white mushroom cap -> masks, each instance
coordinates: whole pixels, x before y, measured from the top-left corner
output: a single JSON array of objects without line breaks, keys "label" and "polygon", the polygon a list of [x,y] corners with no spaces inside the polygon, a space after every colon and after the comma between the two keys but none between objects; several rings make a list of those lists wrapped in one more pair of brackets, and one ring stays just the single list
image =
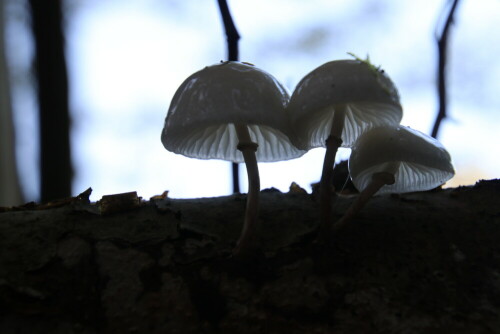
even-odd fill
[{"label": "white mushroom cap", "polygon": [[341,137],[343,147],[350,147],[359,135],[370,128],[386,124],[399,124],[402,117],[402,109],[396,87],[385,73],[367,62],[358,60],[337,60],[326,63],[309,73],[300,81],[292,95],[289,107],[289,113],[295,136],[292,140],[296,146],[302,149],[307,149],[325,146],[325,141],[330,134],[333,115],[343,104],[346,108],[345,124]]},{"label": "white mushroom cap", "polygon": [[441,185],[454,176],[454,169],[451,162],[451,157],[442,144],[433,138],[413,129],[403,126],[383,126],[372,129],[360,136],[353,146],[349,162],[349,171],[354,184],[359,191],[364,190],[369,184],[374,173],[385,172],[393,174],[395,178],[395,183],[391,185],[385,185],[376,193],[400,193],[429,190]]},{"label": "white mushroom cap", "polygon": [[289,99],[286,89],[271,75],[249,64],[236,62],[226,62],[206,67],[187,78],[176,91],[168,111],[161,137],[163,145],[167,150],[193,158],[204,159],[220,159],[243,163],[242,153],[237,150],[238,140],[234,124],[247,125],[251,140],[258,144],[257,161],[268,162],[297,158],[305,153],[292,145],[288,137],[290,129],[285,107]]}]

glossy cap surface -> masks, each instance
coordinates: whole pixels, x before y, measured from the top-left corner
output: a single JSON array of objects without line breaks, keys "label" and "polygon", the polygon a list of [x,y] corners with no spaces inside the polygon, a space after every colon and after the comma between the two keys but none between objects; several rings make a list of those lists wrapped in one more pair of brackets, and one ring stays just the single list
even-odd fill
[{"label": "glossy cap surface", "polygon": [[299,157],[305,153],[292,145],[288,137],[290,129],[285,107],[290,99],[284,87],[271,75],[249,64],[236,62],[226,62],[206,67],[187,78],[176,91],[168,111],[161,137],[163,145],[167,150],[193,158],[206,159],[220,159],[243,163],[243,155],[237,150],[238,140],[234,124],[247,124],[251,140],[259,145],[256,153],[257,161],[266,162],[284,160]]},{"label": "glossy cap surface", "polygon": [[371,180],[372,174],[380,172],[394,173],[395,183],[381,188],[377,193],[400,193],[429,190],[441,185],[454,176],[454,171],[450,155],[440,142],[431,137],[413,129],[403,126],[382,126],[371,130],[360,136],[353,147],[349,162],[349,171],[354,184],[359,191],[364,190]]},{"label": "glossy cap surface", "polygon": [[325,146],[325,141],[330,134],[331,125],[334,114],[341,104],[346,107],[346,113],[344,129],[342,133],[343,147],[350,147],[361,133],[373,127],[388,124],[399,124],[402,117],[402,109],[396,87],[387,75],[381,70],[366,62],[358,60],[339,60],[326,63],[309,73],[300,81],[292,95],[289,107],[289,113],[293,130],[295,135],[292,139],[298,148],[305,149]]}]

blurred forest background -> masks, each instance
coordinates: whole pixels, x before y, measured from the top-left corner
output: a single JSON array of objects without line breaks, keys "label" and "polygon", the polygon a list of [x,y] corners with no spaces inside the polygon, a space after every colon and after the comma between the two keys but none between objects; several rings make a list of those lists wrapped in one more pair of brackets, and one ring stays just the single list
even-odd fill
[{"label": "blurred forest background", "polygon": [[[71,167],[58,162],[66,153],[71,154],[72,182],[69,193],[75,195],[91,186],[94,190],[91,199],[95,200],[106,194],[133,191],[146,198],[169,190],[172,197],[183,198],[227,195],[231,193],[230,163],[220,161],[205,161],[190,159],[167,152],[160,143],[160,135],[171,98],[184,79],[205,66],[226,59],[226,40],[217,2],[213,0],[66,0],[61,2],[63,48],[60,54],[65,56],[67,80],[34,63],[37,41],[32,29],[40,29],[47,33],[45,41],[57,42],[57,35],[50,35],[51,23],[58,21],[44,12],[57,1],[2,0],[0,32],[5,39],[1,49],[1,163],[0,206],[41,199],[40,160],[39,97],[43,93],[64,96],[65,86],[68,94],[66,103],[70,117],[70,149],[52,144],[54,156],[47,163],[54,176],[71,175]],[[327,61],[348,58],[347,51],[364,58],[368,53],[374,65],[381,65],[399,88],[404,111],[403,124],[430,134],[438,110],[437,75],[438,62],[437,35],[442,29],[452,1],[336,0],[251,0],[231,0],[228,5],[240,35],[240,60],[250,62],[272,74],[291,91],[304,75]],[[500,4],[498,0],[461,0],[450,32],[447,63],[448,117],[441,125],[438,138],[452,154],[457,174],[446,186],[468,185],[478,180],[498,177],[500,162],[497,131],[500,127],[500,84],[500,37],[497,27]],[[293,180],[310,191],[310,184],[319,180],[324,150],[316,148],[297,160],[260,165],[262,188],[273,187],[285,191]],[[6,183],[13,181],[12,162],[16,162],[22,196],[17,196]],[[51,135],[67,121],[48,117],[46,128]],[[65,62],[49,53],[45,61],[57,67]],[[10,106],[16,136],[8,131]],[[246,173],[241,170],[242,191],[246,191]],[[9,151],[8,138],[15,138],[15,150]],[[347,159],[350,150],[343,150],[338,158]],[[36,78],[41,82],[51,82],[38,88]],[[38,5],[38,17],[30,13]]]}]

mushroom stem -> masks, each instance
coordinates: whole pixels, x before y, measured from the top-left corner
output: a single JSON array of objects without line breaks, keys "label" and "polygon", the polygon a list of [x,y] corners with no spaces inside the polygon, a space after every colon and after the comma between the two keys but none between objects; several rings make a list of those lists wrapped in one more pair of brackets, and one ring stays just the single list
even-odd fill
[{"label": "mushroom stem", "polygon": [[333,168],[337,151],[342,143],[341,135],[343,130],[345,118],[345,105],[341,105],[337,108],[336,108],[333,116],[330,134],[325,143],[326,149],[320,185],[320,197],[321,219],[321,226],[320,228],[322,232],[329,230],[331,223],[331,207]]},{"label": "mushroom stem", "polygon": [[242,152],[247,171],[248,181],[248,191],[245,218],[243,229],[233,254],[237,255],[257,247],[257,236],[259,227],[258,220],[259,203],[260,181],[258,167],[255,153],[257,149],[258,145],[251,140],[247,126],[243,124],[234,124],[239,141],[237,148]]},{"label": "mushroom stem", "polygon": [[379,172],[373,174],[371,182],[368,185],[360,194],[357,198],[351,205],[342,218],[335,223],[333,225],[331,230],[334,232],[340,229],[353,219],[358,212],[365,206],[368,201],[379,189],[385,185],[389,185],[394,184],[395,180],[394,173],[388,172]]}]

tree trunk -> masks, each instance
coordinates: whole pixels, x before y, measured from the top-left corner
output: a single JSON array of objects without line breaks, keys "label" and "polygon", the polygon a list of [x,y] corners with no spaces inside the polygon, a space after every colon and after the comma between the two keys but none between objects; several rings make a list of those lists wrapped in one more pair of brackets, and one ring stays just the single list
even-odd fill
[{"label": "tree trunk", "polygon": [[15,149],[15,134],[12,113],[10,81],[5,44],[5,1],[0,1],[0,206],[7,206],[20,205],[22,202],[22,193],[20,187],[18,176]]},{"label": "tree trunk", "polygon": [[38,86],[40,145],[40,178],[41,184],[40,197],[42,202],[66,197],[71,195],[72,170],[70,148],[70,138],[69,134],[70,122],[68,102],[68,85],[65,55],[65,48],[62,17],[62,0],[41,1],[37,0],[30,0],[35,48],[35,61]]},{"label": "tree trunk", "polygon": [[[245,195],[213,198],[183,200],[159,198],[141,202],[130,194],[106,197],[97,203],[86,203],[84,196],[46,205],[4,210],[0,215],[0,333],[377,333],[500,333],[500,180],[478,182],[475,186],[400,195],[384,195],[373,198],[354,220],[327,245],[313,242],[319,222],[319,207],[315,196],[296,191],[284,194],[272,189],[261,192],[262,252],[247,260],[231,259],[230,252],[241,231],[245,207]],[[357,195],[339,196],[333,215],[338,219]]]}]

